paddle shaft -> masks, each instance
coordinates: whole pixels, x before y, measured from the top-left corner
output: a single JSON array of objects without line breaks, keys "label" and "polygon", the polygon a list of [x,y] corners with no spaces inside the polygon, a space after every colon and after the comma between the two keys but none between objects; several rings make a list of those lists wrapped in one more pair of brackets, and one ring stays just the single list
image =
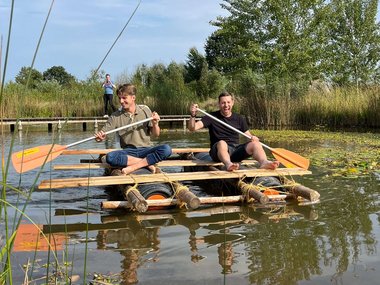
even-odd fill
[{"label": "paddle shaft", "polygon": [[[134,123],[117,128],[109,131],[105,132],[106,135],[122,130],[128,128],[147,122],[153,119],[154,118],[150,117],[140,121],[138,121]],[[96,138],[96,136],[93,136],[86,139],[69,144],[64,147],[64,149],[92,140]]]},{"label": "paddle shaft", "polygon": [[[198,111],[218,122],[228,128],[229,128],[234,131],[244,136],[250,140],[251,140],[252,137],[245,133],[224,122],[217,118],[209,114],[203,110],[198,108],[196,108],[197,110]],[[273,151],[273,149],[267,145],[261,142],[260,143],[261,145],[271,151]]]}]

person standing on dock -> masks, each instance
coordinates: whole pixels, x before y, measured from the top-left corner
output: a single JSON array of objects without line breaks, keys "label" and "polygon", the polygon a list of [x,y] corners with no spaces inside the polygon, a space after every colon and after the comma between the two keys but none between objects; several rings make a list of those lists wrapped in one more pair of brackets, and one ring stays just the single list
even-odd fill
[{"label": "person standing on dock", "polygon": [[112,110],[113,113],[116,109],[113,103],[113,89],[116,89],[116,87],[113,83],[110,78],[110,74],[106,74],[106,78],[102,86],[104,89],[104,94],[103,98],[104,102],[104,117],[108,117],[108,104],[109,104]]},{"label": "person standing on dock", "polygon": [[[154,164],[167,158],[171,155],[172,151],[170,146],[166,144],[151,146],[151,142],[150,135],[157,137],[160,135],[159,119],[160,120],[158,113],[152,112],[148,106],[144,105],[137,105],[135,101],[137,91],[135,86],[131,84],[125,84],[118,87],[117,91],[117,95],[122,108],[114,112],[108,119],[103,129],[95,134],[96,141],[103,141],[106,137],[105,132],[140,121],[145,120],[145,122],[139,125],[119,131],[118,132],[120,139],[120,144],[123,149],[110,152],[106,156],[106,162],[114,167],[123,167],[122,172],[128,174],[141,168],[148,167],[154,174],[155,170]],[[147,118],[153,119],[146,121]]]},{"label": "person standing on dock", "polygon": [[264,150],[257,137],[252,135],[249,131],[248,126],[244,117],[236,113],[232,113],[232,109],[234,104],[234,95],[227,92],[222,92],[218,97],[219,110],[211,113],[212,116],[220,120],[251,137],[249,142],[243,144],[239,144],[239,134],[208,116],[204,116],[201,120],[195,121],[198,105],[193,103],[190,107],[191,116],[189,121],[188,128],[190,131],[194,131],[204,128],[209,128],[210,144],[210,150],[209,154],[214,161],[223,163],[228,171],[231,171],[239,169],[239,162],[251,156],[260,163],[260,168],[275,170],[279,165],[279,161],[269,161]]}]

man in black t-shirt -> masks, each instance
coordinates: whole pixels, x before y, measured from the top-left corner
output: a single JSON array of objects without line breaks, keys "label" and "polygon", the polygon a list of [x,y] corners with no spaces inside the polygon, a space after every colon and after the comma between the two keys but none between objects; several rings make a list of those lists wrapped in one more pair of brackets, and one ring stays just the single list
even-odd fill
[{"label": "man in black t-shirt", "polygon": [[209,129],[210,143],[210,155],[213,160],[219,162],[219,161],[223,162],[227,170],[231,171],[239,169],[239,162],[251,156],[260,163],[260,168],[265,169],[276,169],[279,165],[279,161],[269,161],[263,148],[258,138],[250,133],[245,119],[240,115],[232,112],[232,108],[234,104],[234,100],[233,95],[227,92],[224,92],[219,95],[219,111],[212,112],[211,115],[251,137],[250,141],[244,144],[239,144],[239,134],[235,131],[230,129],[208,116],[204,116],[201,120],[196,122],[195,119],[198,106],[197,104],[192,104],[190,108],[191,116],[188,127],[190,131],[195,131],[205,127]]}]

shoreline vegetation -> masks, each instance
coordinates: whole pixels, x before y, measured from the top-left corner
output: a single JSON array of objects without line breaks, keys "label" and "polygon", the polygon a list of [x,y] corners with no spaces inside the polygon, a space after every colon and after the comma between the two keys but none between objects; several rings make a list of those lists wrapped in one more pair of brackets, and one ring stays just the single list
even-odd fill
[{"label": "shoreline vegetation", "polygon": [[[167,66],[157,64],[150,67],[140,66],[132,76],[122,75],[117,77],[116,83],[133,82],[138,88],[138,103],[147,104],[162,115],[177,115],[188,114],[189,103],[196,102],[208,111],[216,109],[217,97],[221,91],[228,90],[234,93],[236,97],[235,110],[246,116],[251,127],[258,128],[297,126],[315,127],[320,126],[337,129],[350,127],[380,128],[380,86],[360,87],[332,87],[320,82],[314,82],[310,84],[279,84],[275,86],[258,85],[256,76],[248,71],[229,79],[215,70],[205,72],[203,79],[186,82],[184,65],[172,63]],[[42,117],[72,117],[103,116],[103,91],[101,87],[101,73],[96,80],[89,80],[80,82],[73,80],[65,84],[61,84],[55,80],[35,82],[28,87],[22,83],[8,82],[4,87],[2,108],[1,113],[3,118]],[[114,100],[117,106],[117,95]]]}]

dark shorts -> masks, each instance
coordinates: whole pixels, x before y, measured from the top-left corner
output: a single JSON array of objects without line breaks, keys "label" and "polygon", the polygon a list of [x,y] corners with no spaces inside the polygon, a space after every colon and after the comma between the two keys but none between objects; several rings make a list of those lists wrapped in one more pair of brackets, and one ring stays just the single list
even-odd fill
[{"label": "dark shorts", "polygon": [[[232,162],[239,162],[249,157],[250,156],[246,151],[246,145],[249,143],[244,143],[246,144],[232,145],[228,145],[228,150]],[[217,155],[217,143],[215,143],[211,148],[209,152],[210,155],[213,160],[217,162],[221,162],[220,161]]]}]

